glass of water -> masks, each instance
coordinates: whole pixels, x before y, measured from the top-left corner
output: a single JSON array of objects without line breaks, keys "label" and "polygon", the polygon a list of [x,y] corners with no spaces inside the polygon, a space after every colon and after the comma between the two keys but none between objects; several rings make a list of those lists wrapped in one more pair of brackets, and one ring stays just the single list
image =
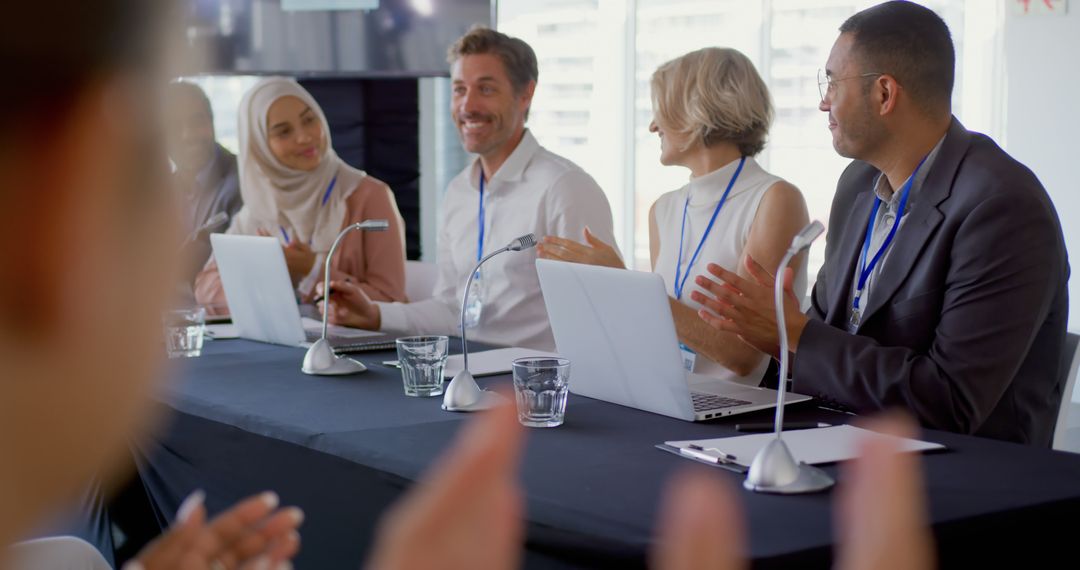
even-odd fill
[{"label": "glass of water", "polygon": [[201,307],[186,309],[182,309],[166,311],[163,317],[167,353],[170,358],[183,357],[198,357],[201,353],[205,328],[205,309]]},{"label": "glass of water", "polygon": [[417,336],[400,338],[396,340],[397,353],[402,373],[405,394],[409,396],[424,397],[438,396],[443,394],[443,374],[448,351],[448,336]]},{"label": "glass of water", "polygon": [[555,427],[561,425],[564,421],[571,361],[562,358],[542,357],[529,357],[515,360],[512,365],[514,386],[519,420],[521,424],[530,427]]}]

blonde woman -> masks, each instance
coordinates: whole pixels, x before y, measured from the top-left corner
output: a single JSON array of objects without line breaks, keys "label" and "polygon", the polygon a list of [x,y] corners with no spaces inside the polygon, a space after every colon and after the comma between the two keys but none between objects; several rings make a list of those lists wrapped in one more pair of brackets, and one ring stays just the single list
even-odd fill
[{"label": "blonde woman", "polygon": [[[797,187],[765,171],[754,159],[764,148],[773,115],[768,89],[747,57],[735,49],[714,47],[695,51],[663,64],[654,72],[651,82],[654,118],[648,129],[660,136],[662,165],[687,167],[691,178],[685,186],[662,195],[649,210],[651,269],[664,277],[686,366],[691,371],[736,382],[758,385],[767,366],[767,357],[732,334],[715,331],[696,315],[702,305],[690,298],[698,275],[708,275],[706,268],[711,262],[749,277],[748,262],[774,271],[795,234],[809,221],[805,203]],[[540,255],[547,258],[625,268],[615,249],[585,231],[585,243],[548,236],[542,241]],[[802,296],[806,287],[805,259],[801,256],[795,260],[795,292]]]},{"label": "blonde woman", "polygon": [[[293,79],[272,76],[257,83],[244,96],[239,107],[239,160],[241,193],[244,205],[234,218],[227,233],[275,236],[281,242],[292,282],[301,301],[312,302],[315,284],[321,281],[326,254],[344,226],[367,219],[387,219],[391,225],[388,232],[352,232],[343,239],[331,264],[331,278],[356,284],[372,298],[383,301],[404,301],[404,226],[393,195],[387,184],[345,163],[333,150],[326,117],[314,98]],[[196,280],[196,298],[202,304],[221,305],[225,301],[216,265],[211,261]]]}]

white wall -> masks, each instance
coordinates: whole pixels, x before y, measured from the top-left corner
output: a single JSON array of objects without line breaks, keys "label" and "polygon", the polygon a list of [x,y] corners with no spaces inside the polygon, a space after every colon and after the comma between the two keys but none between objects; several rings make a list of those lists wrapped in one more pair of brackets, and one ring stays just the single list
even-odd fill
[{"label": "white wall", "polygon": [[464,167],[469,158],[460,143],[449,112],[450,82],[448,77],[420,78],[418,85],[419,96],[420,194],[421,261],[436,262],[437,237],[441,220],[441,206],[442,198],[449,183]]},{"label": "white wall", "polygon": [[1080,235],[1080,59],[1080,2],[1074,1],[1069,8],[1072,12],[1062,17],[1033,16],[1021,17],[1006,13],[1004,42],[1007,89],[1005,147],[1010,154],[1033,170],[1050,193],[1061,219],[1073,274],[1070,280],[1070,331],[1080,331]]}]

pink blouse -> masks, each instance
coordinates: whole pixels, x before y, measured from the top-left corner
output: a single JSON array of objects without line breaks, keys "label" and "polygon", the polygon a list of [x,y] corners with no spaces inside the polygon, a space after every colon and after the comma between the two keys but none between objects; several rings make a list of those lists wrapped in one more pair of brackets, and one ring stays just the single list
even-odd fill
[{"label": "pink blouse", "polygon": [[[339,245],[331,264],[331,280],[349,278],[360,286],[373,301],[405,301],[405,253],[404,224],[389,186],[368,175],[346,200],[347,211],[342,227],[369,219],[387,219],[390,225],[388,231],[376,232],[353,231],[346,235]],[[195,281],[195,296],[199,304],[225,308],[226,302],[216,263],[212,257]],[[313,288],[301,296],[301,302],[310,302],[315,297]],[[323,273],[320,269],[317,283],[322,282]]]}]

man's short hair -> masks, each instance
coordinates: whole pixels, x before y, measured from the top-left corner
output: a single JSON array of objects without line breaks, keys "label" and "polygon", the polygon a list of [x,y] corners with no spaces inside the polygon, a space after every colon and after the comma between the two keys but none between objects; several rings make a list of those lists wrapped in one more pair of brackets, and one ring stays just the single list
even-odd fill
[{"label": "man's short hair", "polygon": [[497,56],[503,63],[515,93],[521,93],[529,83],[538,81],[538,65],[535,53],[531,47],[521,39],[515,38],[483,26],[476,26],[454,43],[448,50],[448,63],[452,64],[462,57],[468,55],[491,54]]},{"label": "man's short hair", "polygon": [[921,109],[932,114],[950,111],[955,72],[955,52],[950,32],[945,22],[932,10],[908,1],[894,0],[861,11],[848,18],[840,27],[840,33],[851,34],[854,40],[853,53],[863,67],[862,73],[883,73],[893,76]]},{"label": "man's short hair", "polygon": [[180,80],[176,80],[169,83],[165,92],[165,97],[166,101],[165,106],[167,110],[171,109],[180,101],[185,99],[190,100],[197,100],[205,106],[208,115],[213,121],[213,111],[211,103],[204,90],[198,85],[188,81]]},{"label": "man's short hair", "polygon": [[722,142],[734,143],[744,156],[755,156],[764,149],[773,114],[769,91],[751,61],[739,51],[731,48],[710,47],[691,52],[661,65],[654,73],[651,80],[652,99],[657,121],[665,128],[689,136],[689,145],[697,140],[707,147]]}]

